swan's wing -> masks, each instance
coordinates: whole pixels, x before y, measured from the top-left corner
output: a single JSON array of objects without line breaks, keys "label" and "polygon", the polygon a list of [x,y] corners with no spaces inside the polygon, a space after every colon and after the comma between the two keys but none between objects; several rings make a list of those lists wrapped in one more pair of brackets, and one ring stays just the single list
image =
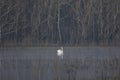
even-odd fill
[{"label": "swan's wing", "polygon": [[59,49],[59,50],[56,51],[62,53],[63,53],[63,50]]},{"label": "swan's wing", "polygon": [[61,50],[57,50],[57,55],[59,56],[63,54],[63,51]]},{"label": "swan's wing", "polygon": [[60,53],[61,51],[62,50],[57,50],[57,53]]}]

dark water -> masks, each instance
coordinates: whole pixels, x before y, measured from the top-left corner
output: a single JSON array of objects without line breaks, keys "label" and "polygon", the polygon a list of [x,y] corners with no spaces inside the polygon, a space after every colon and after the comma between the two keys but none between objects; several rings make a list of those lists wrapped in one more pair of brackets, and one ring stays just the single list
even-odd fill
[{"label": "dark water", "polygon": [[58,47],[39,47],[23,48],[19,48],[21,47],[18,48],[0,49],[0,80],[120,80],[120,48],[118,47],[65,47],[64,50],[64,58],[62,59],[59,58],[56,54]]}]

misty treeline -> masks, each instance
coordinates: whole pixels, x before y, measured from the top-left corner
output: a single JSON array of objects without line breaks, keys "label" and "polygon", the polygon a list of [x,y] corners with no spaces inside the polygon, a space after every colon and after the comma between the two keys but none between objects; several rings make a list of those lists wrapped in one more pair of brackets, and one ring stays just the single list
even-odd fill
[{"label": "misty treeline", "polygon": [[[23,46],[38,45],[120,45],[120,0],[0,0],[0,44],[1,46],[16,45],[20,46],[25,45]],[[60,42],[59,32],[57,27],[58,25],[58,3],[59,5],[60,14],[59,21],[60,30],[61,32],[62,42]]]}]

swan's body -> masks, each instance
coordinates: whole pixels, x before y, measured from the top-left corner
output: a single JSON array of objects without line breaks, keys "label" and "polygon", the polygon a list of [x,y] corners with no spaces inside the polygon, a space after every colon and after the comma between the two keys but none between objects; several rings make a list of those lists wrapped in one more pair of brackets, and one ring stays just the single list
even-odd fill
[{"label": "swan's body", "polygon": [[63,47],[61,47],[61,48],[57,50],[57,55],[61,58],[63,59]]}]

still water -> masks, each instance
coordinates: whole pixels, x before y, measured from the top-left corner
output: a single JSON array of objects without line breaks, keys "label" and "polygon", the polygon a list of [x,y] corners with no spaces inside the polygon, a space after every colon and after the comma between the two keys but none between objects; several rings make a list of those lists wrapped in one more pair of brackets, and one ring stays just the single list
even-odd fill
[{"label": "still water", "polygon": [[58,47],[19,47],[17,48],[8,48],[0,49],[0,80],[119,80],[120,78],[120,48],[118,47],[64,47],[64,54],[63,59],[60,59],[57,55],[57,51]]}]

